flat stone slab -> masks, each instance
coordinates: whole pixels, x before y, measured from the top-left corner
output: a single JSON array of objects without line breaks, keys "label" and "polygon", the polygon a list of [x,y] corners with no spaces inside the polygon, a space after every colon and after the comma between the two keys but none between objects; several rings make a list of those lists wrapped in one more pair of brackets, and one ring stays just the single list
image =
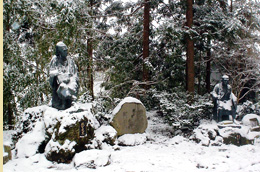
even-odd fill
[{"label": "flat stone slab", "polygon": [[114,110],[113,113],[114,116],[112,120],[111,124],[115,129],[117,131],[117,135],[120,136],[125,134],[129,134],[144,133],[147,127],[148,123],[146,115],[146,110],[143,104],[139,100],[132,97],[127,97],[121,101]]},{"label": "flat stone slab", "polygon": [[219,129],[225,128],[228,127],[235,128],[239,128],[243,127],[239,124],[237,124],[232,121],[226,120],[228,121],[223,121],[219,123],[217,124],[219,125],[217,125]]}]

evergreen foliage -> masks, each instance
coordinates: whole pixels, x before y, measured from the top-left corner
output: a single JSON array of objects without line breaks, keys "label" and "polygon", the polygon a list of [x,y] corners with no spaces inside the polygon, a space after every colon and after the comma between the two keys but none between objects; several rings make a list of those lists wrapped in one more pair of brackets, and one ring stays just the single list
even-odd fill
[{"label": "evergreen foliage", "polygon": [[167,93],[166,91],[160,92],[154,92],[153,97],[154,101],[157,101],[159,105],[158,113],[159,112],[171,126],[173,126],[175,134],[181,134],[178,132],[188,133],[190,132],[199,125],[201,120],[205,119],[210,120],[208,119],[212,119],[212,114],[213,104],[211,100],[210,102],[210,97],[208,93],[203,96],[196,95],[194,98],[194,103],[191,105],[188,104],[188,98],[185,92],[180,92],[177,87],[174,93]]},{"label": "evergreen foliage", "polygon": [[[160,107],[168,122],[173,124],[180,119],[194,120],[201,117],[202,113],[201,109],[206,110],[208,106],[205,102],[209,102],[206,92],[208,92],[206,87],[208,80],[207,70],[210,64],[212,73],[228,74],[231,79],[231,85],[236,96],[242,101],[248,100],[259,101],[256,96],[260,89],[259,52],[260,43],[259,36],[260,26],[259,15],[260,3],[256,1],[233,1],[232,10],[227,1],[195,0],[193,6],[193,26],[187,30],[185,17],[186,7],[185,1],[164,1],[150,0],[150,18],[149,57],[143,60],[142,48],[144,1],[127,2],[108,0],[93,1],[69,0],[45,0],[41,1],[25,0],[5,0],[3,4],[4,38],[3,42],[4,54],[3,65],[4,71],[3,82],[4,88],[3,92],[4,102],[4,126],[15,124],[15,120],[26,108],[48,103],[51,98],[51,91],[48,80],[48,66],[55,49],[55,44],[59,41],[63,41],[68,47],[70,55],[74,58],[78,67],[80,84],[79,96],[83,95],[82,102],[91,91],[89,86],[91,71],[104,70],[107,76],[103,84],[108,93],[105,98],[98,98],[96,105],[103,115],[109,114],[109,109],[113,107],[114,99],[123,98],[130,95],[139,98],[150,109]],[[186,41],[187,36],[191,37],[194,42],[195,80],[195,92],[194,105],[187,106],[187,95],[185,91]],[[142,75],[144,62],[149,71],[150,81],[143,82]],[[144,90],[144,85],[150,85],[150,90]],[[92,49],[93,57],[90,57],[88,49]],[[213,87],[216,83],[212,82],[210,86]],[[167,100],[167,105],[162,101]],[[207,117],[210,112],[205,112]]]},{"label": "evergreen foliage", "polygon": [[13,125],[15,116],[21,114],[26,108],[49,103],[51,96],[51,91],[48,80],[48,66],[51,59],[55,52],[55,44],[61,40],[68,46],[70,55],[74,58],[79,69],[81,86],[80,94],[84,93],[87,89],[86,84],[88,81],[86,77],[88,64],[91,63],[88,57],[87,50],[87,40],[91,37],[94,47],[101,38],[99,33],[107,28],[105,22],[102,18],[89,15],[91,10],[94,15],[102,16],[102,11],[101,6],[102,2],[108,3],[110,1],[91,1],[95,4],[93,8],[89,8],[89,2],[84,2],[79,0],[73,1],[58,1],[54,0],[34,1],[13,1],[5,1],[4,4],[4,89],[4,122]]}]

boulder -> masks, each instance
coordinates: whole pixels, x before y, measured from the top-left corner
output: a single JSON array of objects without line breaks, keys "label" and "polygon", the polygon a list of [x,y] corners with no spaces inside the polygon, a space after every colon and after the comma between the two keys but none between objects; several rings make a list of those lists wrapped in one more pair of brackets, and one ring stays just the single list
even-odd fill
[{"label": "boulder", "polygon": [[223,143],[226,144],[231,144],[239,146],[244,145],[250,144],[254,144],[254,140],[253,139],[251,140],[246,137],[241,136],[241,133],[240,133],[235,132],[225,137],[223,137]]},{"label": "boulder", "polygon": [[259,132],[260,130],[260,116],[259,116],[255,114],[248,114],[244,116],[242,120],[243,125],[249,126],[251,131],[254,131]]},{"label": "boulder", "polygon": [[15,137],[17,138],[17,142],[15,146],[16,157],[29,157],[34,155],[38,153],[44,153],[48,160],[53,161],[60,163],[70,163],[76,153],[89,149],[89,145],[91,145],[93,140],[95,140],[95,130],[101,126],[92,112],[92,103],[75,103],[72,107],[66,110],[62,111],[56,109],[48,106],[41,106],[28,109],[23,113],[20,126]]},{"label": "boulder", "polygon": [[44,144],[45,139],[47,139],[45,134],[46,134],[45,130],[44,119],[43,115],[45,112],[49,107],[45,105],[41,106],[26,109],[24,112],[20,117],[19,122],[16,127],[16,131],[13,135],[12,140],[14,141],[15,147],[15,156],[18,157],[27,157],[35,155],[37,153],[44,153],[40,151],[39,150],[39,146],[40,148],[43,142]]},{"label": "boulder", "polygon": [[218,130],[219,134],[223,139],[223,143],[226,144],[231,144],[239,146],[244,145],[250,144],[254,144],[254,139],[259,136],[260,133],[254,132],[250,132],[250,131],[249,127],[245,126],[241,126],[240,128],[229,126],[227,126]]},{"label": "boulder", "polygon": [[255,143],[260,136],[260,132],[253,131],[250,124],[250,120],[246,120],[247,122],[244,121],[244,125],[237,124],[230,121],[222,121],[221,123],[217,123],[213,121],[202,121],[202,122],[199,127],[198,127],[193,131],[193,135],[189,138],[201,144],[204,146],[219,146],[223,144],[231,144],[239,146],[244,145],[251,144],[255,144]]},{"label": "boulder", "polygon": [[81,152],[76,154],[73,159],[73,163],[74,165],[77,169],[82,167],[83,168],[87,167],[88,168],[95,169],[98,167],[103,167],[109,165],[111,162],[111,155],[108,151],[93,149],[94,150],[89,150],[83,151]]},{"label": "boulder", "polygon": [[117,105],[113,112],[113,116],[111,124],[115,129],[117,131],[117,135],[120,136],[125,134],[129,134],[144,133],[147,127],[148,123],[146,115],[146,110],[142,102],[135,98],[131,97],[126,97]]},{"label": "boulder", "polygon": [[88,149],[87,145],[91,143],[95,136],[94,131],[99,127],[99,123],[93,114],[92,114],[90,109],[86,109],[69,111],[57,111],[54,116],[53,109],[47,110],[44,115],[45,128],[47,133],[51,138],[48,142],[44,151],[47,159],[53,161],[60,163],[70,163],[75,154],[84,150]]},{"label": "boulder", "polygon": [[100,148],[102,144],[105,143],[112,145],[115,145],[115,142],[117,137],[117,133],[115,129],[111,126],[102,126],[96,130],[95,131],[95,136],[96,140],[99,145]]},{"label": "boulder", "polygon": [[193,134],[190,138],[196,142],[199,143],[204,146],[209,146],[209,145],[218,143],[218,139],[216,139],[216,138],[218,134],[218,128],[215,122],[212,123],[204,121],[202,124],[195,129],[193,130]]}]

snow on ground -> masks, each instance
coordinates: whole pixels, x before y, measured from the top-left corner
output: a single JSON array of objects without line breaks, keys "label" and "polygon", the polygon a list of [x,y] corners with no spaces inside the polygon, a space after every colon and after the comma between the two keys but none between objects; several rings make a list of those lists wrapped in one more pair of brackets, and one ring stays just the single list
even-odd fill
[{"label": "snow on ground", "polygon": [[12,146],[12,138],[11,137],[13,133],[14,135],[15,131],[13,130],[6,130],[8,131],[4,131],[3,134],[3,144],[8,146]]},{"label": "snow on ground", "polygon": [[[260,172],[260,143],[253,145],[239,146],[230,145],[212,146],[206,147],[189,140],[181,136],[170,137],[171,127],[164,123],[162,119],[154,112],[148,112],[147,115],[149,120],[146,132],[147,140],[145,143],[135,146],[103,145],[102,150],[95,150],[85,151],[78,153],[70,164],[59,164],[48,161],[43,154],[37,154],[28,158],[23,158],[13,159],[3,166],[4,172],[56,172],[60,171],[79,172],[86,172],[90,171],[105,172],[111,171],[118,172],[125,172],[130,171],[139,172],[143,171],[148,172],[156,172],[163,171],[167,172],[206,171],[225,172],[223,171],[250,172]],[[92,162],[92,160],[96,162],[97,165],[100,164],[96,169],[91,169],[87,164]],[[8,138],[8,133],[4,132],[4,138]],[[137,134],[135,139],[140,138],[140,134]]]}]

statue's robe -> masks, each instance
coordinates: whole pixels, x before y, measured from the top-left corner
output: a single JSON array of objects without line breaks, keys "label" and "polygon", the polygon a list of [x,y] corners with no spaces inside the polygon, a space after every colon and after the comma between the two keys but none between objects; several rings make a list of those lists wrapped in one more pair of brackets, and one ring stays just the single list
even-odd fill
[{"label": "statue's robe", "polygon": [[64,61],[60,60],[55,54],[52,59],[50,63],[50,77],[49,81],[53,91],[52,94],[52,107],[62,110],[69,108],[71,105],[72,101],[76,100],[78,90],[79,86],[78,81],[78,76],[77,67],[73,59],[69,57],[65,57],[68,59]]}]

